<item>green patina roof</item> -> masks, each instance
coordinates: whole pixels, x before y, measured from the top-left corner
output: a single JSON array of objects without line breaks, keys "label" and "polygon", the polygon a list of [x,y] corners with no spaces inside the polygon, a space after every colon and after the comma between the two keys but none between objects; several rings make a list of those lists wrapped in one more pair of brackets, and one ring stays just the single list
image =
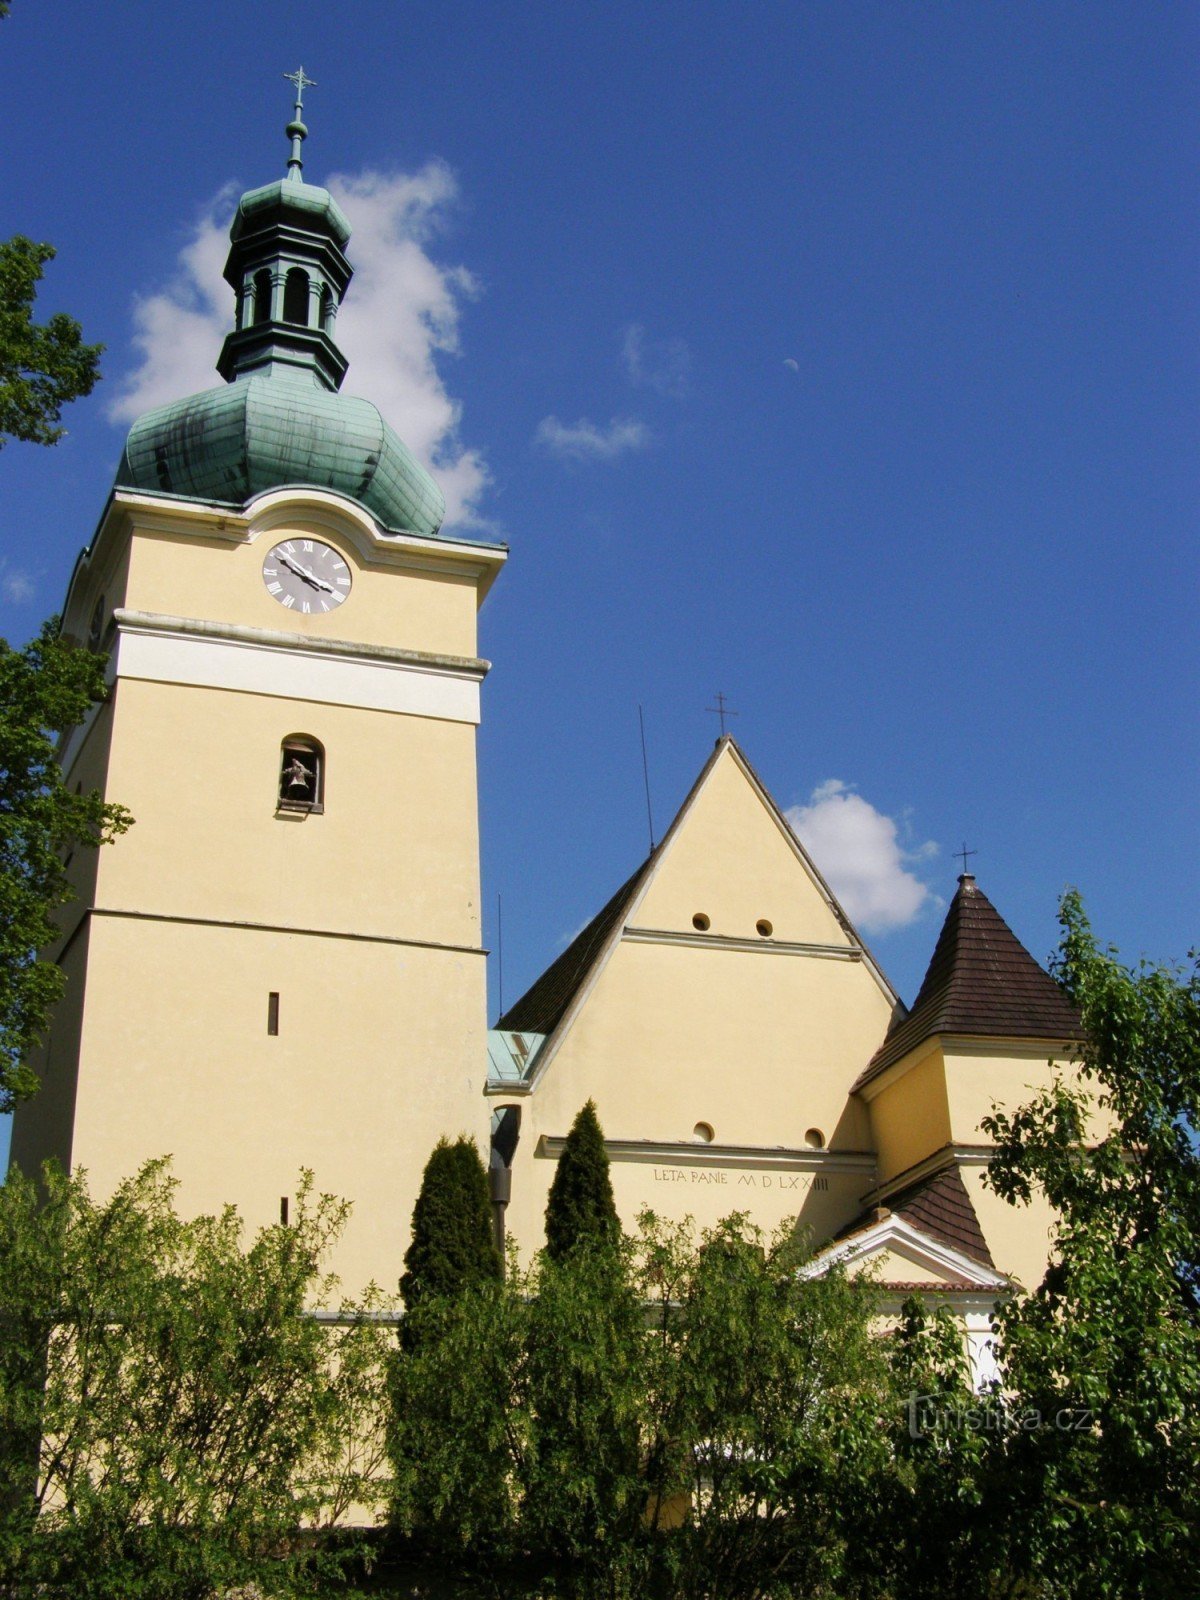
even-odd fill
[{"label": "green patina roof", "polygon": [[361,503],[387,528],[436,535],[445,512],[442,492],[370,401],[319,388],[300,379],[248,376],[153,410],[137,420],[130,431],[116,481],[121,486],[239,504],[270,488],[303,484],[335,490]]},{"label": "green patina roof", "polygon": [[309,227],[323,223],[340,247],[344,247],[351,236],[350,222],[329,192],[324,188],[286,177],[250,191],[242,195],[231,229],[230,238],[236,243],[246,235],[292,214],[298,225]]},{"label": "green patina roof", "polygon": [[[370,401],[339,393],[347,362],[333,339],[334,317],[353,272],[342,250],[350,238],[350,224],[328,190],[302,181],[300,151],[306,131],[300,119],[301,89],[311,83],[302,72],[288,76],[297,86],[295,118],[286,131],[293,144],[288,176],[243,194],[235,214],[225,275],[237,297],[234,329],[228,334],[217,364],[227,383],[147,412],[131,428],[116,478],[117,486],[238,505],[272,488],[306,485],[338,491],[363,505],[386,529],[436,535],[446,510],[442,492]],[[292,292],[298,274],[302,291],[297,304]]]}]

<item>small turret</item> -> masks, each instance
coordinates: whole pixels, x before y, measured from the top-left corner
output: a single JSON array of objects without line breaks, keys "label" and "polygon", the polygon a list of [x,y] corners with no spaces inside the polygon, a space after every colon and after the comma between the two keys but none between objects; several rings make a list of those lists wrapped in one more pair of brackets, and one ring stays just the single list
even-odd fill
[{"label": "small turret", "polygon": [[314,86],[301,69],[288,77],[297,84],[294,116],[286,131],[292,145],[285,178],[242,195],[231,229],[231,249],[223,275],[236,294],[236,328],[226,338],[216,368],[230,382],[255,374],[312,381],[335,392],[345,376],[347,361],[333,340],[336,314],[353,272],[343,251],[351,233],[349,222],[326,189],[303,182],[300,148],[308,130],[301,119],[303,87]]},{"label": "small turret", "polygon": [[242,195],[230,231],[231,246],[224,274],[236,297],[234,329],[225,338],[216,366],[226,384],[151,411],[133,423],[117,478],[119,485],[239,506],[268,489],[296,483],[337,490],[366,506],[386,529],[435,536],[445,511],[440,488],[370,402],[339,393],[349,363],[334,339],[337,312],[353,274],[344,250],[352,233],[346,216],[327,190],[303,181],[301,151],[308,130],[301,119],[303,88],[314,84],[301,70],[286,76],[297,86],[293,119],[285,129],[291,146],[286,177]]}]

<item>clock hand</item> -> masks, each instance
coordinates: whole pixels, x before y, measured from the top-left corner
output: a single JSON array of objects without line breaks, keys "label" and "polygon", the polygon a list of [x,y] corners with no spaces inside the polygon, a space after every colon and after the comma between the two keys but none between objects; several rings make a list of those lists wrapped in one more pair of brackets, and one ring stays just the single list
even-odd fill
[{"label": "clock hand", "polygon": [[278,559],[293,572],[314,587],[332,593],[334,589],[331,585],[320,579],[310,570],[283,554]]}]

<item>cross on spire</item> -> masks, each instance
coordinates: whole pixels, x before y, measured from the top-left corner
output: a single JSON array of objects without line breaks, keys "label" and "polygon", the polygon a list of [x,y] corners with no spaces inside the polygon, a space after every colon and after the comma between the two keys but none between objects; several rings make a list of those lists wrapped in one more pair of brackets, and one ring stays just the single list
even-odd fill
[{"label": "cross on spire", "polygon": [[961,857],[962,861],[962,875],[968,875],[968,858],[978,853],[978,850],[969,850],[964,842],[960,850],[952,853],[957,857]]},{"label": "cross on spire", "polygon": [[718,715],[720,720],[721,738],[726,735],[726,719],[740,714],[740,713],[728,707],[726,695],[721,691],[717,691],[714,697],[717,702],[715,706],[706,708],[707,712]]},{"label": "cross on spire", "polygon": [[291,141],[291,151],[287,165],[287,176],[297,182],[302,181],[302,160],[301,151],[302,143],[308,132],[302,118],[304,88],[317,86],[315,80],[307,77],[301,65],[296,72],[283,75],[285,79],[295,85],[295,95],[293,119],[285,130]]}]

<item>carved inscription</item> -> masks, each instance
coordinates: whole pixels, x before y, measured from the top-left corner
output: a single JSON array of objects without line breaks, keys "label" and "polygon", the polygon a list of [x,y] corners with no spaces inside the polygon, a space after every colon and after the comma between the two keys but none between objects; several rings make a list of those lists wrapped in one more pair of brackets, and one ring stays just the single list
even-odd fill
[{"label": "carved inscription", "polygon": [[655,1183],[721,1185],[735,1188],[746,1187],[769,1189],[828,1192],[829,1180],[825,1177],[805,1173],[737,1171],[726,1171],[694,1168],[654,1167],[652,1172]]}]

